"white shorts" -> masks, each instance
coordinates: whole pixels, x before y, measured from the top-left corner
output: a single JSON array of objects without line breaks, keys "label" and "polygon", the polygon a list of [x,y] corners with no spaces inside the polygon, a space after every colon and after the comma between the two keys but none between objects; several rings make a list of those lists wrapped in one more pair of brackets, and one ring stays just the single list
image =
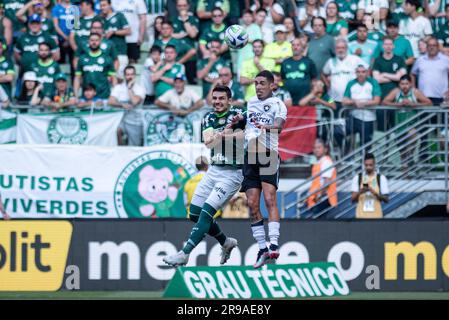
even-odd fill
[{"label": "white shorts", "polygon": [[221,209],[234,194],[239,191],[243,178],[242,169],[237,170],[227,167],[221,167],[212,165],[208,170],[204,177],[201,180],[196,189],[193,197],[191,203],[192,204],[199,207],[203,207],[204,203],[206,202],[217,210]]}]

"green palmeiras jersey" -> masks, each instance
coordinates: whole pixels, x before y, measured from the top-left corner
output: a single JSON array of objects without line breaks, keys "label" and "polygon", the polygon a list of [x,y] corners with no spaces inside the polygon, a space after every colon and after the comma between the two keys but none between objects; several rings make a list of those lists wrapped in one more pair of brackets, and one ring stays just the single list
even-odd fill
[{"label": "green palmeiras jersey", "polygon": [[[215,147],[211,149],[211,164],[217,166],[231,166],[237,169],[242,168],[244,158],[243,139],[239,143],[236,138],[231,139],[223,139],[223,141]],[[241,108],[231,107],[229,110],[220,114],[213,111],[206,114],[203,119],[202,128],[203,132],[212,131],[215,133],[219,133],[225,130],[226,126],[230,124],[235,116],[239,114],[245,114],[245,110]],[[232,128],[235,130],[244,130],[246,124],[245,122],[241,122]]]},{"label": "green palmeiras jersey", "polygon": [[[185,69],[184,65],[178,63],[174,63],[173,67],[169,70],[164,73],[163,76],[171,79],[175,79],[176,76],[182,74],[180,75],[185,75]],[[173,88],[173,86],[161,80],[160,80],[155,83],[155,97],[159,97],[169,90]],[[160,70],[166,65],[161,65],[159,69]]]},{"label": "green palmeiras jersey", "polygon": [[[116,31],[125,29],[130,27],[126,18],[123,13],[118,12],[114,12],[113,14],[108,17],[104,20],[104,28],[106,33],[112,31]],[[119,36],[114,34],[113,36],[109,38],[116,50],[118,55],[127,55],[127,45],[125,36]]]},{"label": "green palmeiras jersey", "polygon": [[100,50],[96,53],[90,52],[87,54],[82,55],[79,60],[75,74],[82,76],[83,83],[84,85],[90,83],[95,85],[97,93],[97,96],[103,99],[108,99],[110,95],[110,85],[108,77],[111,76],[115,76],[115,71],[113,61],[109,56]]},{"label": "green palmeiras jersey", "polygon": [[[174,33],[187,32],[185,28],[184,21],[181,20],[179,16],[176,17],[171,19],[174,31]],[[199,31],[199,19],[196,17],[191,13],[189,13],[188,19],[187,21],[190,25],[195,26]],[[186,37],[182,39],[186,40],[189,45],[194,46],[195,41],[187,35]]]},{"label": "green palmeiras jersey", "polygon": [[[158,46],[159,47],[164,51],[167,45],[171,45],[175,47],[177,54],[177,59],[178,61],[193,48],[186,40],[182,39],[179,39],[171,38],[167,41],[165,41],[161,39],[157,39],[154,43],[154,46]],[[193,57],[189,59],[190,62],[193,58]]]},{"label": "green palmeiras jersey", "polygon": [[14,50],[21,54],[20,64],[24,72],[31,70],[31,65],[38,60],[38,52],[39,44],[45,42],[49,44],[52,52],[59,50],[57,43],[51,35],[45,32],[41,32],[37,34],[33,34],[29,32],[24,34],[17,40],[16,45]]},{"label": "green palmeiras jersey", "polygon": [[[0,57],[0,75],[5,75],[10,74],[14,75],[15,73],[14,64],[11,59],[4,56]],[[1,83],[1,86],[7,94],[10,99],[11,99],[12,89],[12,83]]]},{"label": "green palmeiras jersey", "polygon": [[75,34],[75,41],[77,46],[80,46],[82,41],[83,41],[87,40],[90,34],[90,31],[91,25],[94,20],[95,16],[90,16],[92,17],[84,17],[80,18],[79,22],[79,26],[71,31]]},{"label": "green palmeiras jersey", "polygon": [[39,59],[37,62],[33,63],[31,68],[36,74],[38,81],[43,84],[43,88],[41,91],[42,95],[45,96],[49,95],[54,89],[55,77],[57,74],[61,72],[59,64],[55,61],[51,59],[45,63]]},{"label": "green palmeiras jersey", "polygon": [[16,16],[16,14],[20,9],[24,7],[28,0],[5,0],[1,1],[3,2],[5,12],[5,16],[11,20],[14,32],[15,31],[17,31],[25,27],[25,24],[18,20]]},{"label": "green palmeiras jersey", "polygon": [[[102,39],[101,43],[100,44],[100,49],[104,54],[108,56],[114,61],[117,59],[118,54],[114,45],[110,40],[106,39]],[[75,53],[76,56],[79,57],[90,52],[89,43],[88,44],[88,39],[83,39],[85,40],[82,40]]]},{"label": "green palmeiras jersey", "polygon": [[[210,80],[214,80],[218,78],[219,76],[219,70],[224,67],[226,67],[230,68],[231,64],[229,60],[225,59],[221,56],[211,67],[207,76]],[[209,82],[203,80],[202,82],[203,92],[203,98],[207,97],[207,95],[209,91],[212,84]],[[210,59],[202,59],[198,61],[197,66],[197,70],[201,70],[208,64],[209,60]]]}]

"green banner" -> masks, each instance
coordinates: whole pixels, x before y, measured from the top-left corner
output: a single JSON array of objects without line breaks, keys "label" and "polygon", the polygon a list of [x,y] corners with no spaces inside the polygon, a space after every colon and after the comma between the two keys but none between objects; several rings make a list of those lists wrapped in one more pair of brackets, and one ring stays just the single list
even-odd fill
[{"label": "green banner", "polygon": [[261,269],[255,269],[251,266],[202,267],[181,267],[177,269],[175,274],[164,291],[164,297],[169,298],[229,299],[271,298],[291,298],[350,295],[350,291],[348,286],[334,263],[319,262],[315,263],[292,265],[269,265]]}]

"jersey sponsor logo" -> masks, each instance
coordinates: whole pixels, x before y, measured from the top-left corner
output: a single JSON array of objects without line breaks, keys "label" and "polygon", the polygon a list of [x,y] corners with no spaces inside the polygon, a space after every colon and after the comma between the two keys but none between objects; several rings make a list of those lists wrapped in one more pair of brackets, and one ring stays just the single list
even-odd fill
[{"label": "jersey sponsor logo", "polygon": [[33,45],[26,45],[23,47],[23,51],[26,52],[37,52],[39,47],[38,43]]},{"label": "jersey sponsor logo", "polygon": [[162,113],[155,116],[150,120],[145,136],[146,141],[145,145],[151,145],[167,143],[187,143],[192,142],[193,135],[193,126],[190,118],[175,117],[170,113]]},{"label": "jersey sponsor logo", "polygon": [[76,35],[79,37],[88,37],[90,34],[90,30],[88,29],[79,29],[76,31]]},{"label": "jersey sponsor logo", "polygon": [[12,2],[14,3],[9,3],[5,4],[5,10],[19,10],[24,7],[24,4],[19,2]]},{"label": "jersey sponsor logo", "polygon": [[54,82],[54,78],[53,77],[45,76],[40,76],[42,77],[38,77],[38,81],[42,83],[46,83],[51,84]]},{"label": "jersey sponsor logo", "polygon": [[83,71],[86,72],[104,72],[104,67],[96,64],[92,65],[89,65],[83,66]]},{"label": "jersey sponsor logo", "polygon": [[184,203],[183,189],[186,182],[195,174],[196,170],[187,159],[176,153],[168,151],[151,151],[140,156],[128,164],[124,167],[116,182],[114,190],[114,202],[116,210],[121,218],[133,217],[136,218],[175,217],[186,217],[186,209]]},{"label": "jersey sponsor logo", "polygon": [[55,116],[50,122],[47,131],[47,137],[49,142],[53,144],[82,144],[86,141],[88,134],[88,125],[86,121],[81,117],[75,116]]},{"label": "jersey sponsor logo", "polygon": [[295,71],[297,72],[290,72],[286,74],[286,78],[289,79],[301,79],[305,77],[305,73],[300,71]]}]

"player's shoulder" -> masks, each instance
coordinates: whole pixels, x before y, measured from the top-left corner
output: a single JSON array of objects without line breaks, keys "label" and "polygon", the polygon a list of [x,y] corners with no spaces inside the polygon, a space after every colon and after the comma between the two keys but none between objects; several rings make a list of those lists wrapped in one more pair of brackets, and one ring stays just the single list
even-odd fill
[{"label": "player's shoulder", "polygon": [[248,106],[249,105],[253,105],[259,103],[260,103],[260,101],[257,96],[255,96],[251,98],[247,101]]}]

